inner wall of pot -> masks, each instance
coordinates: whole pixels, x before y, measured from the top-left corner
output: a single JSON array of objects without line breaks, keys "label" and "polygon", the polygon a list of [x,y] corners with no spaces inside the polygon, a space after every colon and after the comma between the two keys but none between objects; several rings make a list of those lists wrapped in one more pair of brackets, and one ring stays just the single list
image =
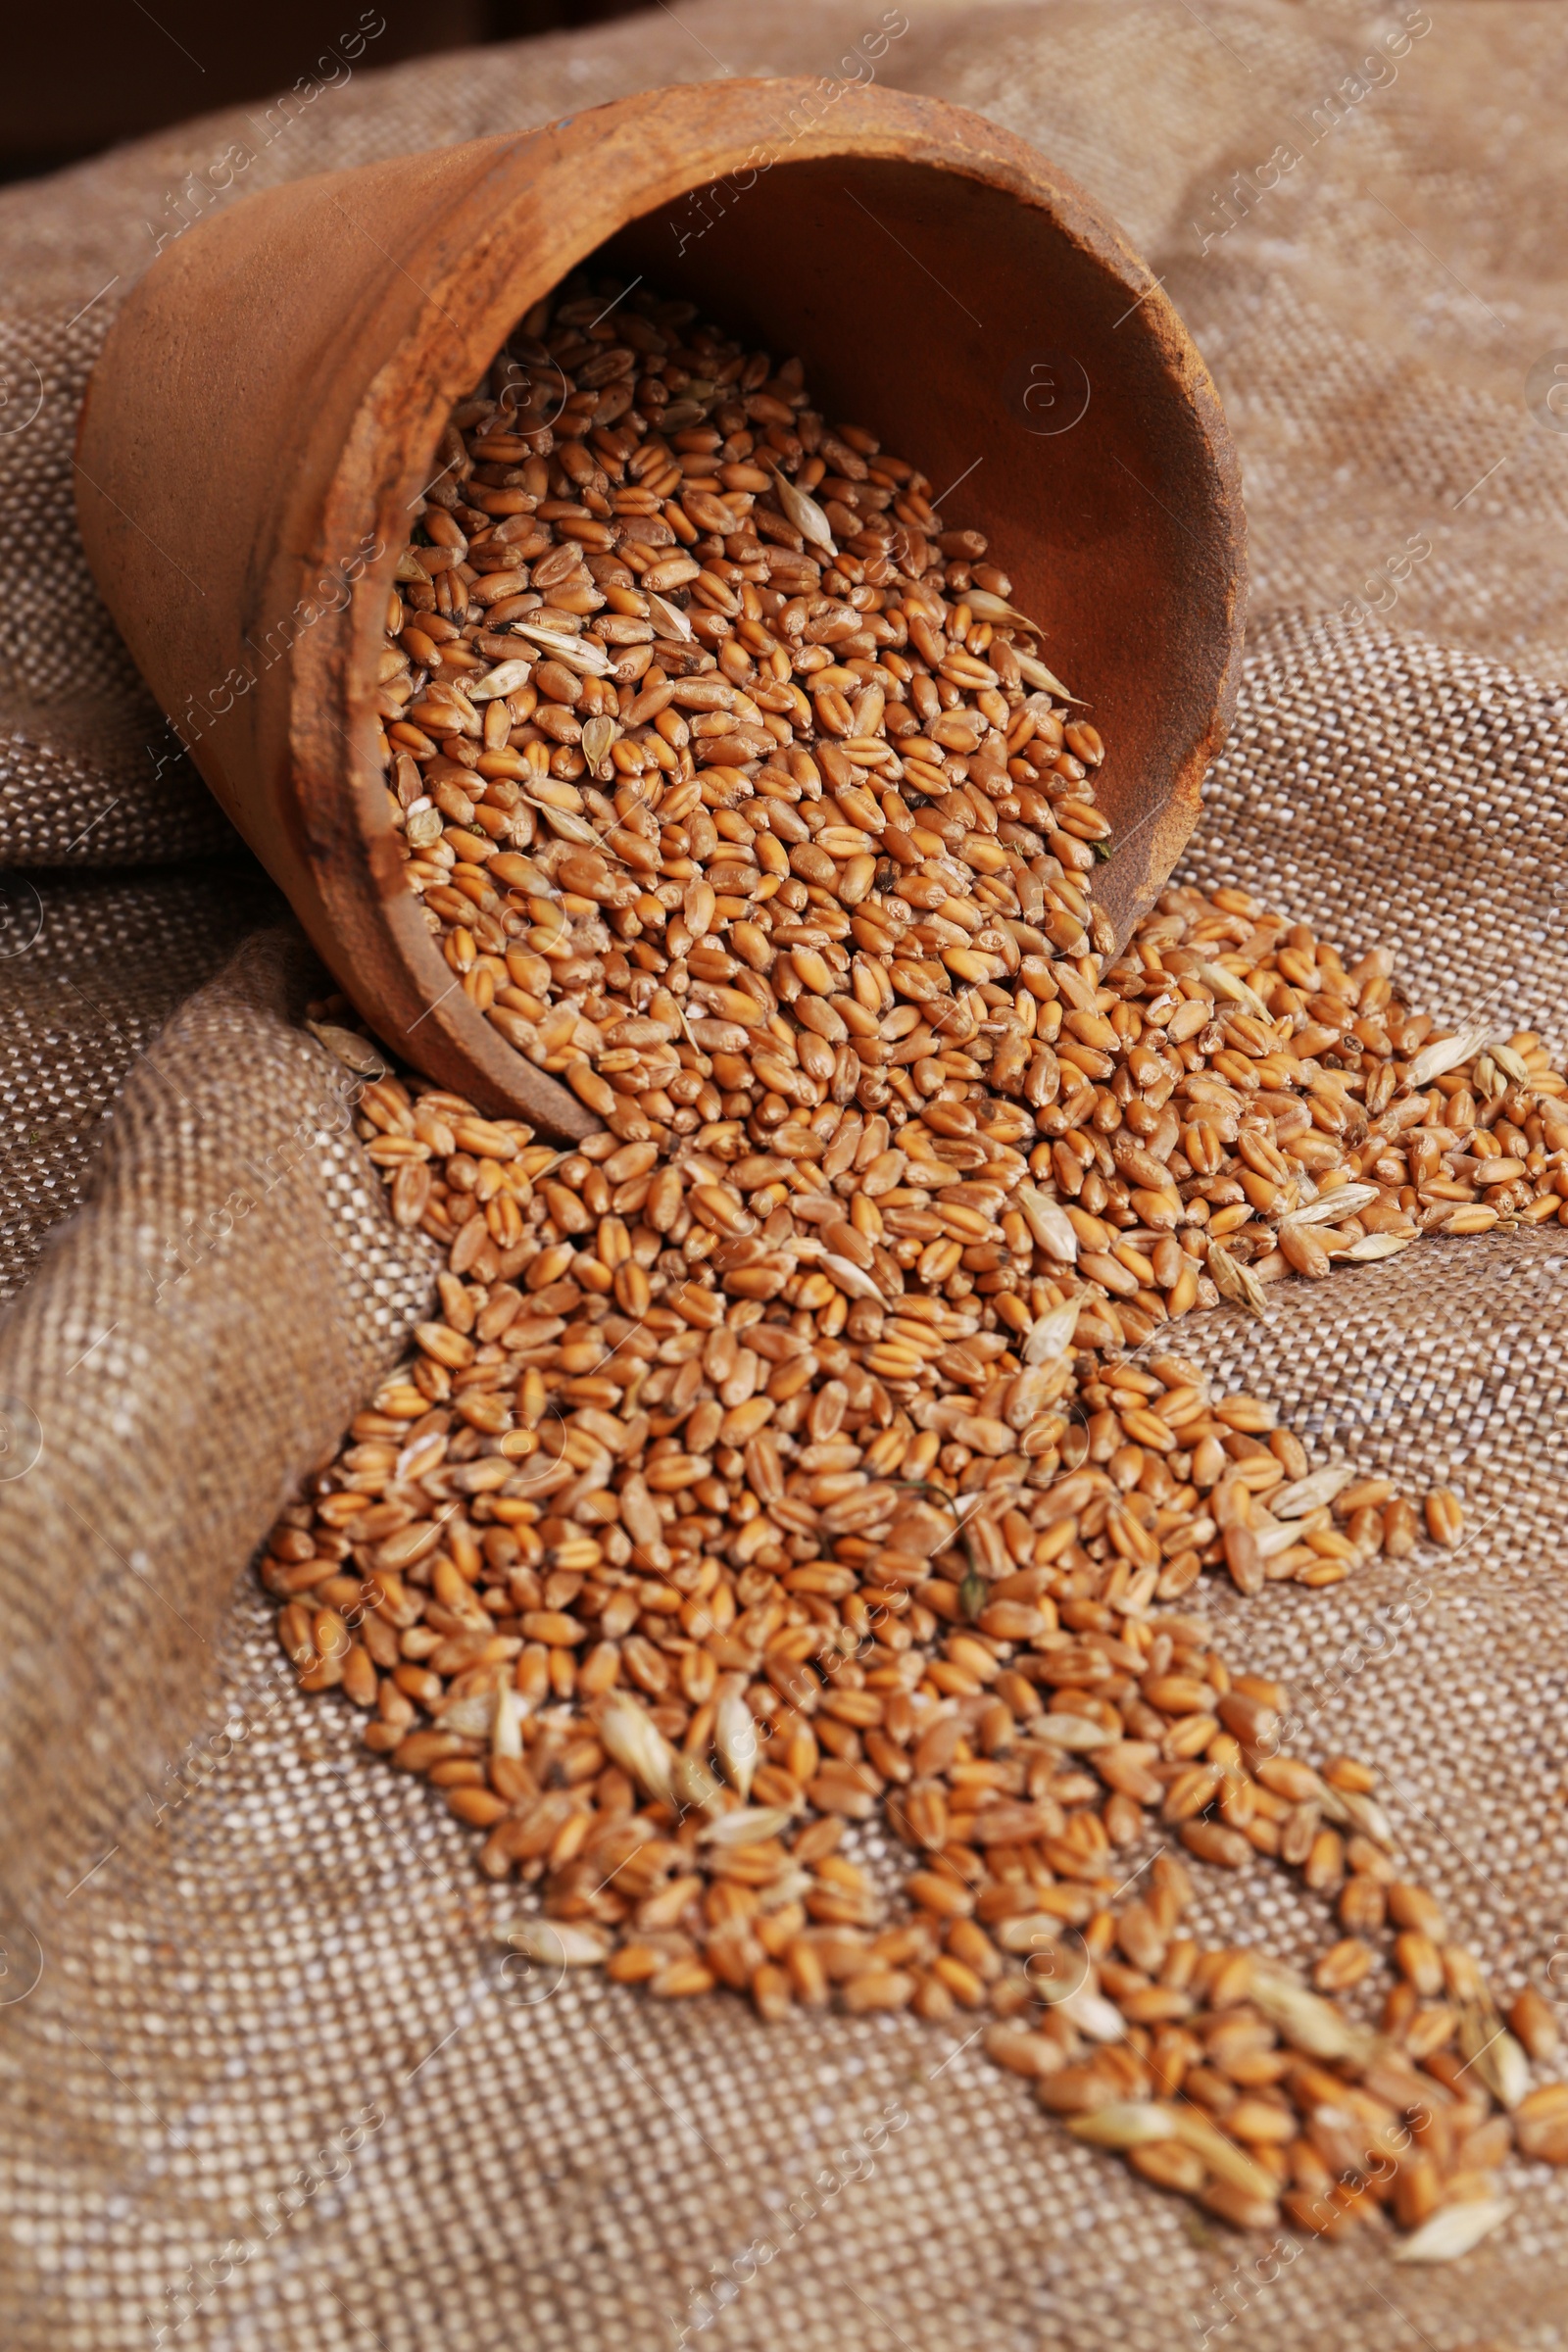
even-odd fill
[{"label": "inner wall of pot", "polygon": [[637,219],[584,263],[588,271],[639,275],[779,359],[800,353],[814,401],[832,419],[860,423],[928,475],[946,526],[984,529],[1021,606],[1046,628],[1040,654],[1102,727],[1108,756],[1096,787],[1119,837],[1163,800],[1210,709],[1228,627],[1218,552],[1184,531],[1170,511],[1201,514],[1214,493],[1198,419],[1176,400],[1162,356],[1124,286],[1042,212],[990,185],[922,164],[833,158],[775,165],[747,191],[704,189]]}]

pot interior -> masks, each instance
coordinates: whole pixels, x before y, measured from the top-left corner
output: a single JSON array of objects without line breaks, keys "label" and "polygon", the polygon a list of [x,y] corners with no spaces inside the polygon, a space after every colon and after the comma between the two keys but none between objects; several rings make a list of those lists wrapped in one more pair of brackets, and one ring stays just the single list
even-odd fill
[{"label": "pot interior", "polygon": [[[1229,646],[1229,523],[1219,510],[1213,455],[1197,414],[1172,391],[1170,352],[1153,318],[1103,254],[1007,188],[925,163],[846,156],[789,162],[698,188],[636,219],[584,261],[589,276],[641,278],[781,360],[797,352],[828,420],[861,423],[928,476],[946,526],[983,529],[1019,606],[1044,627],[1039,653],[1101,727],[1108,754],[1096,785],[1121,846],[1161,812],[1174,775],[1208,723]],[[1100,893],[1115,917],[1143,860],[1105,872]]]}]

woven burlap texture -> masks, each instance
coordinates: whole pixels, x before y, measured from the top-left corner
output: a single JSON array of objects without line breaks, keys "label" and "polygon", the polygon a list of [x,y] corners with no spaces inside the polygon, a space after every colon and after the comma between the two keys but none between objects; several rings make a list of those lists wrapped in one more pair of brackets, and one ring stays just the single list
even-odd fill
[{"label": "woven burlap texture", "polygon": [[[1,1328],[0,1579],[11,1630],[5,1663],[0,2327],[22,2352],[115,2352],[160,2339],[204,2347],[664,2347],[683,2334],[746,2348],[1157,2347],[1214,2336],[1263,2352],[1422,2340],[1444,2352],[1560,2344],[1568,2181],[1520,2166],[1507,2228],[1455,2272],[1410,2273],[1372,2238],[1263,2261],[1077,2145],[958,2035],[902,2021],[802,2018],[768,2030],[729,1997],[666,2009],[599,1982],[514,1982],[496,1969],[495,1930],[516,1903],[473,1872],[471,1839],[420,1788],[363,1756],[345,1709],[292,1692],[242,1561],[292,1479],[321,1456],[428,1293],[429,1263],[394,1234],[341,1120],[340,1070],[293,1024],[311,981],[283,934],[256,934],[216,980],[219,950],[262,920],[266,895],[231,868],[67,882],[41,868],[178,860],[222,838],[193,778],[176,767],[89,585],[70,515],[70,432],[90,361],[180,181],[243,131],[218,117],[0,202],[11,286],[6,407],[0,438],[0,527],[29,594],[8,602],[0,857],[8,866],[0,965],[12,1017],[0,1069],[23,1270],[46,1223],[81,1199]],[[1568,672],[1562,439],[1521,398],[1562,317],[1561,157],[1545,112],[1568,33],[1550,7],[1440,9],[1397,65],[1313,142],[1307,121],[1402,17],[1277,6],[973,6],[913,9],[880,71],[1005,120],[1097,190],[1153,261],[1214,368],[1243,452],[1258,593],[1243,702],[1187,870],[1250,887],[1355,951],[1386,940],[1420,1004],[1566,1036],[1560,920],[1568,696],[1531,680]],[[1223,1383],[1271,1395],[1313,1451],[1459,1487],[1474,1530],[1461,1552],[1376,1570],[1331,1592],[1206,1595],[1231,1656],[1292,1683],[1305,1751],[1381,1757],[1402,1846],[1507,1991],[1568,1978],[1560,1529],[1568,1246],[1556,1227],[1521,1240],[1427,1244],[1392,1265],[1276,1291],[1270,1322],[1195,1316],[1184,1340]],[[246,185],[541,121],[635,87],[754,70],[831,72],[879,11],[694,3],[587,36],[354,78],[322,94],[256,156]],[[1304,1957],[1332,1934],[1324,1906],[1262,1862],[1235,1882],[1204,1873],[1202,1929]],[[97,1007],[67,1036],[47,1011],[60,971]],[[1222,237],[1214,197],[1241,171],[1252,215]],[[1301,162],[1259,197],[1257,167],[1294,135]],[[207,978],[148,1053],[154,1023]]]},{"label": "woven burlap texture", "polygon": [[30,1271],[49,1229],[77,1205],[95,1124],[124,1074],[145,1054],[174,1009],[228,959],[236,939],[262,921],[285,919],[285,905],[250,862],[224,859],[151,873],[77,873],[65,877],[0,874],[0,906],[12,919],[0,938],[0,1116],[4,1122],[4,1194],[0,1200],[0,1297],[10,1297]]}]

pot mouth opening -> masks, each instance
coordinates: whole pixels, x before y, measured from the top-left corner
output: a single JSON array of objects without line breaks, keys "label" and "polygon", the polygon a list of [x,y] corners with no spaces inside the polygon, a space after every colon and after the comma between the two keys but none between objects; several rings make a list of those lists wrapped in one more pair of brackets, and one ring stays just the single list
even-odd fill
[{"label": "pot mouth opening", "polygon": [[[578,704],[598,722],[597,680],[626,690],[649,668],[648,630],[627,630],[631,660],[581,661],[592,599],[564,626],[532,573],[496,606],[490,594],[501,545],[527,546],[541,518],[597,556],[623,542],[627,507],[652,512],[640,470],[589,487],[584,458],[633,411],[686,460],[704,438],[726,443],[744,416],[713,423],[728,389],[741,404],[793,366],[830,428],[859,417],[879,444],[928,467],[923,496],[947,526],[973,526],[994,542],[1011,582],[1008,598],[1037,624],[1026,650],[1073,700],[1061,717],[1115,717],[1116,757],[1098,780],[1117,837],[1140,828],[1145,846],[1183,836],[1231,640],[1214,599],[1232,577],[1211,462],[1156,307],[1128,289],[1139,268],[1049,195],[986,178],[957,159],[851,154],[777,157],[661,198],[572,260],[550,293],[527,306],[441,422],[419,499],[419,567],[442,604],[440,548],[466,430],[483,416],[480,504],[491,539],[475,588],[495,619],[486,659],[499,665],[506,638],[525,685],[552,663],[590,688]],[[605,763],[600,725],[579,773],[552,756],[527,783],[536,843],[592,842],[615,825],[619,773]],[[482,1039],[493,1070],[498,1042],[482,1015],[457,1002],[461,982],[417,904],[403,901],[392,927],[423,1016],[448,997],[434,1026]],[[1104,871],[1098,882],[1119,924],[1143,884]],[[757,356],[699,365],[707,328]],[[770,486],[774,459],[767,450],[723,453],[732,473],[760,454],[760,483]],[[666,599],[658,628],[691,642],[668,616],[687,601],[684,588]],[[678,345],[678,360],[651,356],[649,338]],[[563,450],[579,469],[568,482],[554,477]],[[387,774],[406,815],[410,792]]]}]

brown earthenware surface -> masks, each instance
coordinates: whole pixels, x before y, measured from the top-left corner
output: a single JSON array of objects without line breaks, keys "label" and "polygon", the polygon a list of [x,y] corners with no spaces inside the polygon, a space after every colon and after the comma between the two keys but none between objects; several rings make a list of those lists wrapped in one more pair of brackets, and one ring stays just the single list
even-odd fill
[{"label": "brown earthenware surface", "polygon": [[[608,241],[612,263],[688,296],[767,349],[799,351],[829,414],[863,416],[941,484],[963,481],[950,515],[989,531],[1025,606],[1045,622],[1050,662],[1107,722],[1110,756],[1096,784],[1119,843],[1099,894],[1123,928],[1152,900],[1192,829],[1200,780],[1231,708],[1243,619],[1242,527],[1235,460],[1211,385],[1169,302],[1098,205],[1022,142],[938,101],[873,87],[850,93],[816,123],[808,82],[726,80],[620,101],[530,137],[478,142],[283,186],[213,215],[172,245],[124,304],[93,373],[78,433],[77,509],[95,577],[142,672],[184,731],[218,801],[288,895],[316,948],[384,1040],[442,1082],[568,1136],[591,1123],[579,1105],[504,1045],[451,980],[407,891],[381,787],[370,688],[387,588],[445,417],[532,301]],[[682,227],[690,188],[732,172],[743,192],[705,231]],[[1037,400],[1041,367],[1082,412],[1062,430]],[[256,316],[287,318],[288,336],[257,338]]]}]

